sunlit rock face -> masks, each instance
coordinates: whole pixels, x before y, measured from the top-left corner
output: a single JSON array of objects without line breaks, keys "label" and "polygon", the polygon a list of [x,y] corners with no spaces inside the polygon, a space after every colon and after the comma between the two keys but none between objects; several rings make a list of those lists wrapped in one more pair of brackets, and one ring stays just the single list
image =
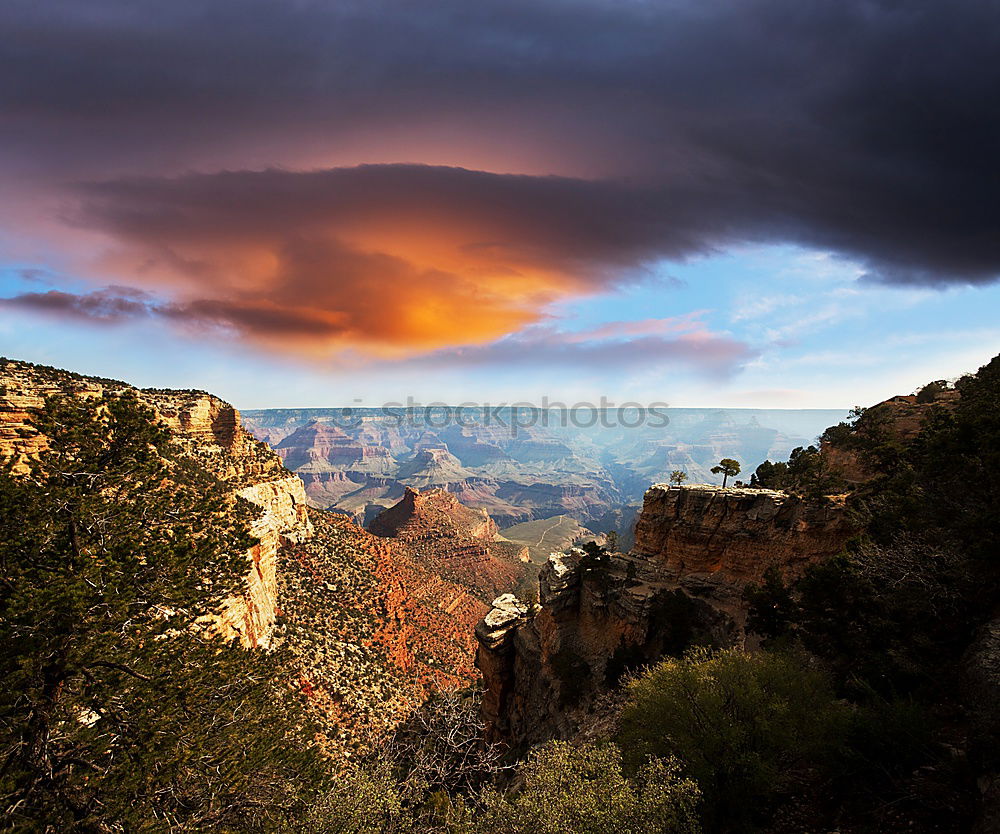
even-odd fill
[{"label": "sunlit rock face", "polygon": [[470,589],[484,603],[504,592],[514,590],[529,568],[530,559],[527,547],[510,541],[501,536],[495,523],[485,510],[469,508],[461,504],[454,494],[440,489],[418,490],[407,487],[401,500],[375,517],[368,526],[371,532],[381,537],[391,539],[414,560],[449,580]]},{"label": "sunlit rock face", "polygon": [[146,389],[141,390],[117,381],[82,376],[64,371],[5,359],[0,365],[0,456],[15,456],[22,471],[25,467],[25,459],[45,448],[46,440],[31,424],[30,411],[42,405],[46,396],[59,394],[91,398],[107,393],[134,392],[173,433],[173,443],[205,469],[231,486],[234,494],[256,505],[261,511],[252,524],[252,533],[260,542],[247,552],[248,570],[244,592],[225,601],[213,625],[225,639],[238,638],[247,647],[267,644],[274,621],[277,595],[276,556],[280,543],[308,538],[313,530],[305,513],[305,495],[302,482],[284,468],[279,458],[243,428],[238,410],[206,392]]},{"label": "sunlit rock face", "polygon": [[643,508],[635,529],[634,555],[650,561],[661,575],[691,582],[697,579],[716,584],[724,591],[727,586],[738,587],[761,580],[768,566],[775,565],[787,576],[797,576],[810,564],[836,554],[851,531],[842,502],[830,500],[806,501],[778,491],[699,485],[677,487],[658,483],[646,492]]},{"label": "sunlit rock face", "polygon": [[263,509],[263,513],[254,520],[250,531],[260,542],[248,551],[251,564],[246,587],[242,595],[228,599],[223,606],[218,627],[223,636],[230,638],[238,636],[243,644],[248,646],[267,645],[279,603],[277,569],[279,548],[305,540],[312,536],[313,530],[306,509],[304,488],[300,480],[294,474],[283,478],[252,484],[238,490],[237,495]]},{"label": "sunlit rock face", "polygon": [[772,566],[787,578],[799,575],[808,566],[840,551],[853,532],[842,504],[828,499],[800,500],[780,492],[693,485],[679,488],[656,484],[647,491],[632,552],[596,558],[578,549],[550,556],[539,577],[539,605],[528,607],[506,598],[497,599],[491,612],[476,629],[479,646],[477,661],[485,682],[484,713],[493,736],[515,745],[529,744],[553,737],[568,737],[580,728],[595,701],[614,686],[624,672],[665,655],[676,655],[693,642],[724,646],[742,643],[745,614],[742,590]]}]

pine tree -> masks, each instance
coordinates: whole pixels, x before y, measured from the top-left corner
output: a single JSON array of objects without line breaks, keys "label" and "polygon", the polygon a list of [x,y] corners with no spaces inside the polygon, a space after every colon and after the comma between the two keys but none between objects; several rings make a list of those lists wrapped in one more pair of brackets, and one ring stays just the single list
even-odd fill
[{"label": "pine tree", "polygon": [[719,465],[712,467],[711,472],[714,474],[723,474],[723,487],[725,488],[728,477],[738,475],[742,469],[739,462],[734,459],[721,459]]}]

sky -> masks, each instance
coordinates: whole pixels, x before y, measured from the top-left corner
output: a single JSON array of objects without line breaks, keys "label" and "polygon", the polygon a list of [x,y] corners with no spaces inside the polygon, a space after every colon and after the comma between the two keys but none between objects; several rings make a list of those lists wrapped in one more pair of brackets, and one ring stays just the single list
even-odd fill
[{"label": "sky", "polygon": [[1000,351],[1000,198],[995,159],[1000,142],[1000,5],[984,0],[812,0],[505,0],[336,0],[7,2],[0,11],[0,354],[150,386],[207,389],[243,408],[430,402],[659,402],[688,407],[846,408],[974,370]]}]

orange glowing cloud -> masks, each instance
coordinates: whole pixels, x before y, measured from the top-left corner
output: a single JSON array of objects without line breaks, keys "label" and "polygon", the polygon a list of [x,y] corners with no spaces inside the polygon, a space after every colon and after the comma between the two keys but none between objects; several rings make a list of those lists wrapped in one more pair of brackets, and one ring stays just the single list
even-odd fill
[{"label": "orange glowing cloud", "polygon": [[277,171],[223,173],[170,179],[123,180],[86,186],[79,209],[68,218],[75,226],[105,232],[113,243],[98,264],[100,276],[111,274],[170,297],[156,312],[185,327],[229,330],[266,347],[322,357],[347,348],[382,357],[401,356],[443,348],[486,344],[546,318],[548,307],[557,299],[604,290],[624,279],[663,244],[628,226],[634,215],[618,185],[548,177],[511,176],[424,166],[365,166],[304,173]]}]

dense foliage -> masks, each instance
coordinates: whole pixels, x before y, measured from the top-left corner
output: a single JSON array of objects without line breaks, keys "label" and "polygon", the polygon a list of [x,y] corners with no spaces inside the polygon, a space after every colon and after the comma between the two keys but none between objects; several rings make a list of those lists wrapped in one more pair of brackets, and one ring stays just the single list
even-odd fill
[{"label": "dense foliage", "polygon": [[[909,803],[928,826],[941,823],[948,830],[961,830],[975,792],[971,774],[998,768],[996,728],[979,728],[963,754],[956,753],[955,742],[970,732],[963,710],[963,658],[978,630],[994,613],[1000,600],[997,543],[1000,539],[1000,357],[950,387],[945,381],[930,382],[914,398],[853,411],[852,420],[829,429],[823,436],[823,452],[817,451],[816,468],[821,474],[829,457],[838,456],[864,475],[847,500],[861,532],[841,556],[810,568],[802,578],[788,585],[773,573],[746,594],[749,610],[748,626],[773,647],[799,644],[827,665],[839,694],[854,707],[851,722],[841,731],[841,776],[837,781],[845,807],[863,800],[898,806]],[[803,485],[789,479],[792,461],[786,467],[772,463],[758,469],[758,483],[793,488]]]},{"label": "dense foliage", "polygon": [[433,832],[444,834],[601,834],[697,834],[701,830],[697,813],[701,793],[693,781],[680,775],[680,764],[674,759],[648,759],[629,777],[623,771],[621,751],[613,744],[574,744],[555,742],[536,748],[519,768],[512,784],[505,790],[489,788],[474,794],[432,792],[418,805],[402,801],[404,786],[390,778],[385,768],[375,765],[348,772],[312,810],[308,830],[326,834],[413,834]]},{"label": "dense foliage", "polygon": [[695,649],[683,659],[665,661],[629,683],[629,704],[624,711],[619,739],[630,763],[636,767],[649,756],[675,756],[685,763],[685,773],[695,780],[705,795],[705,819],[710,831],[749,828],[779,784],[782,772],[811,756],[826,743],[837,709],[827,677],[797,657],[770,653],[748,654],[735,650],[714,653]]},{"label": "dense foliage", "polygon": [[287,823],[321,773],[317,760],[293,739],[296,723],[275,686],[277,658],[224,645],[194,624],[244,580],[249,507],[234,503],[226,486],[173,452],[168,435],[133,395],[48,400],[33,421],[49,447],[19,475],[9,461],[0,478],[0,642],[4,647],[0,668],[0,793],[5,831],[279,830]]},{"label": "dense foliage", "polygon": [[489,791],[484,798],[485,810],[479,818],[479,831],[501,834],[563,834],[568,831],[583,834],[604,834],[608,832],[647,832],[651,834],[692,834],[700,830],[695,811],[700,794],[695,783],[680,776],[678,763],[671,759],[647,759],[630,779],[623,774],[620,751],[614,745],[596,746],[555,742],[533,753],[522,770],[523,788],[510,794]]},{"label": "dense foliage", "polygon": [[842,478],[832,471],[818,447],[812,445],[793,449],[787,462],[763,461],[751,476],[750,486],[758,488],[781,490],[811,497],[820,497],[845,490],[846,486]]}]

